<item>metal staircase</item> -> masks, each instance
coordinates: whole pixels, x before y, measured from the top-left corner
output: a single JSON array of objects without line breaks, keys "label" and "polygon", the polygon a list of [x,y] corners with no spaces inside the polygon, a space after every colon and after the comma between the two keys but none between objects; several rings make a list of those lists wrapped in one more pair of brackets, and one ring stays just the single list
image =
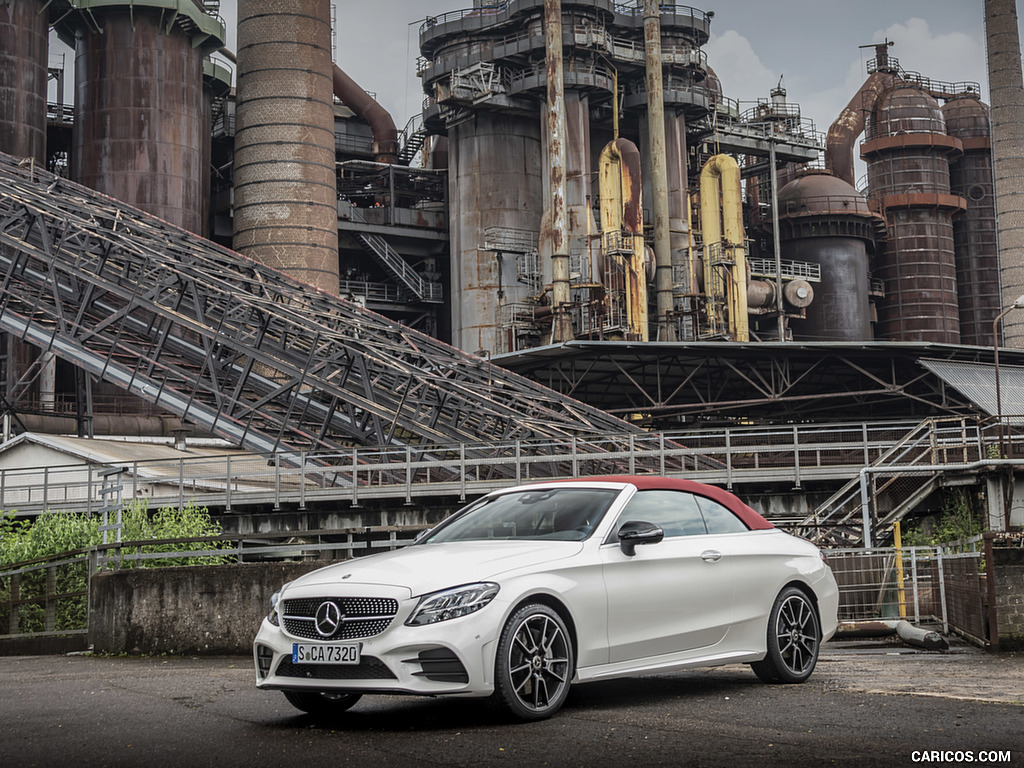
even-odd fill
[{"label": "metal staircase", "polygon": [[[429,303],[441,303],[443,299],[443,290],[440,283],[427,281],[408,264],[400,254],[391,247],[383,237],[372,233],[353,231],[352,233],[363,246],[375,257],[379,264],[404,285],[418,301]],[[357,207],[353,206],[350,212],[351,220],[366,224],[365,218]]]},{"label": "metal staircase", "polygon": [[870,529],[881,532],[912,511],[934,491],[948,482],[944,471],[931,468],[941,465],[967,464],[982,458],[982,442],[976,426],[961,418],[927,418],[911,430],[897,443],[882,453],[857,477],[851,480],[815,509],[797,528],[797,532],[823,546],[838,547],[856,547],[864,542],[865,516]]},{"label": "metal staircase", "polygon": [[426,446],[464,442],[476,456],[489,455],[496,441],[573,436],[627,435],[641,431],[632,425],[237,254],[108,197],[0,154],[0,330],[32,343],[196,426],[251,450],[335,451],[341,462],[354,445]]},{"label": "metal staircase", "polygon": [[415,114],[407,123],[401,134],[401,145],[398,155],[398,160],[401,165],[409,166],[424,145],[429,132],[423,125],[421,115]]}]

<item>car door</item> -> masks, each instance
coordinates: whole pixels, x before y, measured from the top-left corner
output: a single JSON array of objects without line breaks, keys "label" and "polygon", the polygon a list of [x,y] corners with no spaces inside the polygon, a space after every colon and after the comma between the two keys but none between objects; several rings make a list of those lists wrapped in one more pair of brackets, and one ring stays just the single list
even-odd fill
[{"label": "car door", "polygon": [[[696,497],[689,493],[669,490],[641,490],[626,505],[602,548],[602,562],[608,602],[608,630],[611,663],[688,651],[716,644],[726,635],[732,614],[734,581],[727,546],[729,537],[709,534]],[[616,533],[623,523],[636,520],[658,524],[665,533],[662,542],[637,546],[633,556],[626,555],[618,544]]]}]

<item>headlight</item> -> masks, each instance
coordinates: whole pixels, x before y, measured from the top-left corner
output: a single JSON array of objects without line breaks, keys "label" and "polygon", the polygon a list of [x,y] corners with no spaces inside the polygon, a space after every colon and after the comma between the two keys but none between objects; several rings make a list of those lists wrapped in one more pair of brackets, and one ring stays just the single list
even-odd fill
[{"label": "headlight", "polygon": [[266,619],[274,626],[279,626],[279,615],[277,610],[277,606],[280,599],[281,590],[279,590],[273,594],[270,599],[270,610]]},{"label": "headlight", "polygon": [[487,605],[498,593],[499,585],[492,583],[478,583],[454,588],[424,596],[405,624],[412,626],[426,625],[460,617],[476,612]]}]

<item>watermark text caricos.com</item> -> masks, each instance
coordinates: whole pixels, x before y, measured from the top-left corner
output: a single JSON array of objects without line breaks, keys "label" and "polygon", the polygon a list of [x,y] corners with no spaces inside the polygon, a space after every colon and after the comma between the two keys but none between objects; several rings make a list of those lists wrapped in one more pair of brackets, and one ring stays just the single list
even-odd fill
[{"label": "watermark text caricos.com", "polygon": [[1012,753],[1008,750],[916,750],[911,753],[911,762],[917,763],[968,764],[1006,764],[1012,762]]}]

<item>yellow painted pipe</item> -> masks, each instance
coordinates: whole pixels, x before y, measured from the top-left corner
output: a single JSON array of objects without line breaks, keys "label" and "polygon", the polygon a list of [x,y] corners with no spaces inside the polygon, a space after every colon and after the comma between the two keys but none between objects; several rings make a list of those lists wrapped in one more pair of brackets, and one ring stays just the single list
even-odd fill
[{"label": "yellow painted pipe", "polygon": [[[729,332],[734,341],[749,342],[749,327],[747,311],[747,271],[745,255],[745,236],[742,221],[741,180],[739,165],[730,155],[718,154],[709,159],[701,172],[701,225],[704,242],[705,292],[714,304],[716,299],[725,299]],[[721,249],[725,258],[731,265],[725,287],[717,285],[711,264],[716,246]]]},{"label": "yellow painted pipe", "polygon": [[897,570],[899,614],[901,619],[905,619],[907,614],[906,597],[904,583],[904,570],[902,548],[902,540],[901,523],[897,521],[893,523],[894,531],[894,541]]},{"label": "yellow painted pipe", "polygon": [[626,300],[627,332],[632,338],[644,341],[649,340],[647,312],[647,284],[646,251],[643,234],[642,185],[640,171],[640,154],[635,144],[627,139],[618,138],[606,145],[602,151],[599,163],[599,184],[602,242],[610,232],[621,233],[630,255],[623,259],[626,273]]}]

